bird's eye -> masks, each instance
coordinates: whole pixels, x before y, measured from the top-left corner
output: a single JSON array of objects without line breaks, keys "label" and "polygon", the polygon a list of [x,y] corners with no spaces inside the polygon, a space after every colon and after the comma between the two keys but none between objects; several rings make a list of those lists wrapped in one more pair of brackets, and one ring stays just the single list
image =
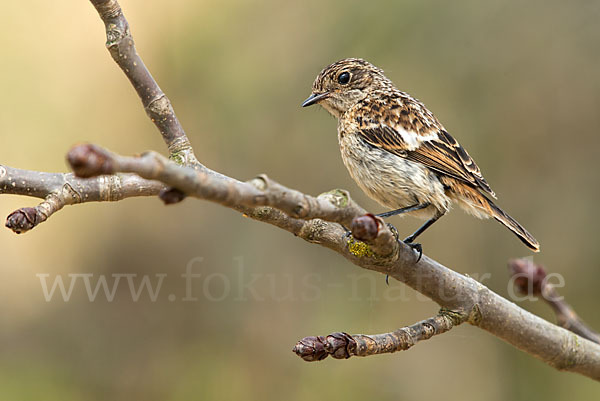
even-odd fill
[{"label": "bird's eye", "polygon": [[347,84],[350,80],[350,74],[347,72],[342,72],[338,77],[338,82],[343,85]]}]

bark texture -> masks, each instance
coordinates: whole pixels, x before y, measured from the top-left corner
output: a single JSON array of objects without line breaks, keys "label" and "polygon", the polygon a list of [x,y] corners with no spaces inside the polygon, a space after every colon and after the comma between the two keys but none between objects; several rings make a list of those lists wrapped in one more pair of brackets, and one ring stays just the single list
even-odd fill
[{"label": "bark texture", "polygon": [[107,47],[112,57],[129,79],[138,94],[147,113],[159,130],[167,146],[169,159],[151,151],[138,157],[119,156],[95,145],[80,145],[70,150],[68,159],[75,173],[42,173],[0,165],[0,194],[15,194],[42,198],[42,202],[34,208],[22,208],[10,214],[5,225],[19,234],[30,230],[66,205],[95,201],[115,201],[129,197],[159,195],[166,203],[175,203],[188,196],[215,202],[238,211],[256,220],[277,226],[311,243],[315,243],[333,250],[360,267],[382,273],[402,282],[430,298],[442,307],[440,315],[390,333],[366,336],[335,333],[326,337],[309,337],[298,343],[294,351],[307,360],[317,360],[328,355],[344,358],[354,355],[364,356],[407,349],[418,342],[442,333],[464,322],[483,329],[558,369],[579,373],[600,381],[600,345],[529,313],[471,278],[458,273],[423,255],[421,259],[412,249],[397,239],[397,234],[378,218],[368,213],[353,201],[345,190],[336,190],[314,197],[286,187],[262,175],[248,182],[241,182],[209,169],[198,162],[191,145],[168,100],[153,78],[136,51],[128,24],[117,0],[90,0],[104,22],[107,35]]}]

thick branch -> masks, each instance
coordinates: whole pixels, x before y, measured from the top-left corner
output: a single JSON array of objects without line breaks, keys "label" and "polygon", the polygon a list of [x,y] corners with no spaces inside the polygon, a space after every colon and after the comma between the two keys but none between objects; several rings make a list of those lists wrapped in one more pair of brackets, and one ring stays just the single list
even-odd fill
[{"label": "thick branch", "polygon": [[[334,250],[361,267],[387,274],[429,297],[444,308],[466,317],[470,323],[486,330],[558,369],[577,372],[600,381],[600,346],[525,311],[474,280],[451,270],[425,256],[418,261],[412,249],[397,240],[387,226],[355,204],[345,191],[336,190],[315,198],[284,187],[262,176],[245,184],[210,170],[199,164],[169,101],[154,80],[137,54],[128,25],[116,0],[91,0],[106,25],[108,50],[134,86],[148,114],[159,129],[173,158],[178,164],[191,165],[201,172],[178,166],[153,153],[137,158],[125,158],[89,146],[83,155],[71,154],[71,160],[79,174],[90,176],[128,172],[137,174],[102,175],[88,180],[79,179],[67,174],[50,174],[0,167],[0,193],[13,193],[38,197],[46,199],[37,207],[14,215],[13,229],[25,230],[28,226],[37,224],[65,205],[93,200],[118,200],[129,196],[154,195],[166,186],[172,188],[163,199],[178,200],[187,195],[210,200],[244,213],[250,217],[282,228],[306,240]],[[364,349],[387,350],[383,337],[351,337],[365,345]],[[421,329],[403,343],[397,335],[396,348],[427,337],[430,332],[425,324],[420,324]],[[442,318],[439,333],[448,327]],[[341,226],[353,228],[353,237]],[[138,177],[160,180],[161,184]],[[91,155],[97,159],[89,164]]]},{"label": "thick branch", "polygon": [[[229,179],[192,168],[179,166],[155,152],[147,152],[139,157],[125,157],[113,153],[94,145],[78,145],[68,153],[67,158],[76,175],[83,177],[92,177],[103,174],[128,173],[135,173],[148,180],[157,180],[177,189],[189,196],[212,201],[248,214],[257,212],[256,208],[267,206],[275,207],[291,218],[303,220],[321,219],[348,227],[353,226],[353,219],[364,215],[366,211],[355,203],[350,197],[347,191],[337,190],[323,194],[317,198],[283,186],[271,180],[265,175],[261,175],[247,183]],[[376,224],[377,230],[376,235],[365,240],[372,246],[369,252],[381,262],[390,255],[395,254],[398,245],[396,239],[387,226],[379,219]]]},{"label": "thick branch", "polygon": [[350,335],[346,333],[333,333],[327,336],[305,337],[296,344],[292,351],[306,361],[310,362],[323,360],[329,355],[337,359],[346,359],[352,356],[368,356],[407,350],[420,341],[427,340],[435,335],[444,333],[468,320],[468,315],[442,309],[437,316],[418,322],[410,326],[404,327],[388,333],[373,335],[364,335],[360,334]]},{"label": "thick branch", "polygon": [[[264,188],[259,185],[252,188],[248,184],[214,177],[169,162],[155,153],[148,153],[138,158],[121,157],[91,145],[83,145],[70,151],[69,159],[77,172],[89,174],[124,171],[137,173],[146,178],[162,180],[167,184],[193,196],[213,201],[240,211],[239,205],[246,205],[243,209],[248,216],[283,228],[308,241],[320,244],[336,251],[361,267],[386,274],[406,284],[437,302],[442,308],[469,315],[470,323],[486,330],[558,369],[578,372],[600,381],[600,346],[546,321],[518,307],[511,302],[496,294],[480,283],[447,268],[425,256],[416,263],[416,256],[412,249],[401,242],[390,240],[388,227],[383,224],[378,227],[378,232],[382,232],[383,244],[376,243],[379,235],[371,242],[357,248],[354,240],[348,239],[342,226],[330,222],[348,221],[351,214],[363,212],[344,196],[333,195],[329,201],[341,210],[337,212],[325,206],[314,209],[305,205],[323,205],[317,200],[304,203],[304,194],[277,185],[271,186],[265,178],[259,179],[267,184]],[[278,209],[255,207],[260,205],[269,205]],[[381,249],[392,249],[391,253],[383,253]]]}]

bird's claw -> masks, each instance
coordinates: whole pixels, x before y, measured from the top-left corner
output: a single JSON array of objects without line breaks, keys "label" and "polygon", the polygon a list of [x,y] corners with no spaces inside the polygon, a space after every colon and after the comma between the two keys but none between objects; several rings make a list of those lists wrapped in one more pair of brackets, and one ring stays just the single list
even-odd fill
[{"label": "bird's claw", "polygon": [[421,260],[423,252],[422,247],[423,246],[419,243],[417,243],[407,242],[405,239],[404,243],[412,249],[416,251],[418,253],[418,257],[416,263],[417,263]]},{"label": "bird's claw", "polygon": [[386,223],[386,224],[388,228],[392,233],[396,240],[399,240],[399,233],[397,229],[390,223]]},{"label": "bird's claw", "polygon": [[[417,259],[415,263],[417,263],[421,260],[423,252],[422,251],[422,245],[419,243],[406,242],[406,240],[405,239],[404,243],[412,249],[418,253],[418,255]],[[386,275],[385,281],[388,286],[389,284],[389,275]]]}]

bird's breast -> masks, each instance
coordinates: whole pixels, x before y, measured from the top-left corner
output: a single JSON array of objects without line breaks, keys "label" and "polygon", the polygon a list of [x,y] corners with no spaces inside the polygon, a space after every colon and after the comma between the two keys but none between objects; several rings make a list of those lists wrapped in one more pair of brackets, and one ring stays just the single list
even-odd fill
[{"label": "bird's breast", "polygon": [[389,208],[394,209],[410,206],[417,204],[429,203],[433,206],[420,212],[421,217],[427,218],[437,210],[446,212],[449,208],[450,200],[445,194],[443,186],[435,174],[421,164],[407,160],[365,142],[358,133],[345,131],[340,124],[338,135],[342,159],[351,176],[363,191],[370,197],[382,205]]}]

